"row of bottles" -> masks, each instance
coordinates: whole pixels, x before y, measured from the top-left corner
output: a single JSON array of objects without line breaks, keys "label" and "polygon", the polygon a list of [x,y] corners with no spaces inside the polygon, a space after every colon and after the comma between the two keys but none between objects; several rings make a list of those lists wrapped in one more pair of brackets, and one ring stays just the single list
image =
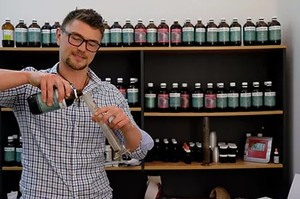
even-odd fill
[{"label": "row of bottles", "polygon": [[153,83],[149,82],[145,91],[145,111],[158,111],[162,112],[169,111],[173,112],[184,111],[237,111],[260,110],[268,110],[276,108],[276,92],[272,86],[272,81],[265,81],[264,86],[260,86],[260,82],[252,82],[252,87],[246,82],[241,82],[241,88],[237,88],[236,82],[230,82],[228,90],[223,82],[217,83],[217,88],[214,88],[214,83],[207,83],[207,86],[205,90],[202,88],[201,83],[195,83],[192,91],[189,90],[187,83],[182,83],[180,90],[177,82],[172,84],[170,91],[167,87],[167,83],[160,83],[160,89],[154,89]]},{"label": "row of bottles", "polygon": [[6,137],[8,138],[4,147],[4,166],[20,166],[22,165],[21,161],[22,157],[22,138],[20,135],[19,139],[17,134],[14,135]]},{"label": "row of bottles", "polygon": [[[224,46],[235,45],[242,45],[242,40],[244,45],[260,45],[273,44],[277,45],[281,44],[281,24],[277,21],[277,17],[272,17],[272,20],[267,24],[261,16],[256,24],[253,23],[251,18],[249,17],[243,27],[239,23],[236,17],[229,26],[224,17],[217,26],[213,18],[210,19],[206,26],[205,26],[200,18],[194,26],[189,18],[185,22],[182,27],[177,19],[174,23],[169,27],[165,19],[161,19],[160,25],[156,26],[153,20],[149,20],[149,24],[147,26],[143,24],[143,20],[139,19],[134,27],[128,18],[122,27],[117,19],[110,27],[106,21],[104,21],[105,31],[100,45],[104,47],[111,46],[162,46],[211,46],[220,45]],[[33,19],[31,24],[28,28],[21,18],[15,28],[7,18],[2,27],[3,34],[2,47],[24,47],[28,46],[33,47],[46,47],[57,46],[55,36],[57,27],[61,27],[58,21],[52,26],[47,22],[41,27],[37,24],[37,20]]]},{"label": "row of bottles", "polygon": [[27,27],[23,19],[19,19],[19,23],[14,27],[9,19],[7,18],[2,26],[3,37],[2,42],[2,46],[5,47],[57,47],[56,38],[56,31],[59,26],[60,28],[60,23],[56,22],[51,26],[49,22],[46,21],[42,27],[38,24],[36,19],[33,19],[31,24]]},{"label": "row of bottles", "polygon": [[110,27],[105,20],[105,30],[102,42],[102,46],[172,46],[211,46],[220,45],[224,46],[235,45],[242,45],[242,32],[244,37],[244,45],[261,45],[272,44],[277,45],[281,44],[281,24],[277,21],[277,17],[273,17],[271,22],[268,23],[264,22],[264,18],[260,18],[256,25],[252,21],[250,17],[249,17],[243,27],[238,23],[238,19],[235,17],[230,25],[227,23],[225,18],[222,18],[218,26],[214,21],[214,19],[210,19],[206,26],[202,22],[202,20],[198,20],[194,26],[189,18],[188,20],[187,18],[183,26],[180,25],[178,20],[174,20],[174,22],[171,26],[167,25],[166,20],[163,18],[157,27],[152,19],[147,26],[143,25],[143,20],[139,19],[137,25],[133,26],[128,18],[124,26],[121,26],[117,20]]}]

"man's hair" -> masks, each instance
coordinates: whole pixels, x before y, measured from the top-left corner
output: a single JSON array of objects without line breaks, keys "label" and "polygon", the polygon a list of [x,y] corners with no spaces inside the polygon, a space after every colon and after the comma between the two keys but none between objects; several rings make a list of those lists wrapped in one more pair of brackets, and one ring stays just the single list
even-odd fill
[{"label": "man's hair", "polygon": [[91,9],[78,9],[71,11],[64,19],[62,24],[62,28],[65,28],[67,24],[74,20],[79,20],[85,23],[94,28],[98,29],[101,33],[103,36],[104,28],[103,23],[103,19],[101,15],[96,12],[95,10]]}]

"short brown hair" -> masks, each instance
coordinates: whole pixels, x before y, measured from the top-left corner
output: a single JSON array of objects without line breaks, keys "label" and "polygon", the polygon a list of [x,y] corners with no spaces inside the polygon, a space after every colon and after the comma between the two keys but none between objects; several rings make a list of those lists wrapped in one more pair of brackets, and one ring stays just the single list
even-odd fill
[{"label": "short brown hair", "polygon": [[101,15],[96,12],[95,10],[91,9],[78,9],[71,11],[64,19],[62,24],[62,28],[66,28],[64,27],[70,22],[74,20],[79,20],[99,30],[103,36],[104,28],[103,23],[103,19]]}]

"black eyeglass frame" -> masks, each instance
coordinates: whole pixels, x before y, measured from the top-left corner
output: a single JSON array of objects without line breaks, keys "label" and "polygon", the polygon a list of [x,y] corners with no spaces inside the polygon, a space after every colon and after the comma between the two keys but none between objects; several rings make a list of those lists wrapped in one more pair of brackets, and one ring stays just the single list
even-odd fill
[{"label": "black eyeglass frame", "polygon": [[[98,51],[101,45],[102,44],[97,43],[97,42],[92,40],[88,40],[84,39],[81,35],[77,34],[71,33],[67,31],[63,28],[61,28],[62,32],[66,33],[68,36],[68,40],[69,44],[74,45],[72,46],[78,47],[82,45],[82,43],[85,43],[85,47],[87,51],[92,52],[94,53]],[[97,45],[98,47],[94,50],[89,49],[88,47],[88,43],[92,43],[93,45]],[[75,38],[73,38],[73,40],[77,40],[78,42],[78,39],[81,39],[81,42],[77,44],[72,43],[71,38],[73,36],[77,37],[77,39]]]}]

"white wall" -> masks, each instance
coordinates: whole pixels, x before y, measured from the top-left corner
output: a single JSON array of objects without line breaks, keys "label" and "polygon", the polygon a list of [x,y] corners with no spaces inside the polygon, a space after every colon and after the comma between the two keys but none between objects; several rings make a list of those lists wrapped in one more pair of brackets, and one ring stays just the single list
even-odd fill
[{"label": "white wall", "polygon": [[[11,18],[13,24],[16,25],[19,18],[24,18],[28,26],[33,18],[37,19],[41,26],[47,19],[52,25],[55,20],[61,21],[70,10],[77,8],[93,8],[99,12],[111,24],[114,19],[119,19],[121,26],[127,18],[132,19],[132,24],[136,24],[138,18],[143,19],[146,25],[149,19],[154,19],[157,25],[161,18],[166,18],[169,25],[174,19],[178,19],[181,25],[186,18],[190,18],[194,24],[198,18],[202,18],[206,24],[209,18],[214,18],[218,24],[221,17],[225,17],[230,24],[233,17],[238,17],[241,24],[244,24],[247,17],[251,16],[255,22],[260,16],[264,17],[268,22],[272,16],[277,15],[282,25],[283,31],[283,44],[288,45],[287,56],[287,63],[290,73],[288,77],[291,87],[290,110],[294,110],[289,113],[291,128],[291,147],[293,152],[292,159],[292,174],[296,173],[300,173],[300,160],[297,153],[300,149],[300,121],[300,116],[299,112],[300,108],[300,92],[298,92],[300,83],[300,78],[296,78],[300,73],[300,15],[298,14],[300,5],[300,0],[294,0],[285,1],[275,0],[254,0],[250,1],[242,0],[194,0],[184,1],[164,0],[166,1],[156,0],[149,1],[141,0],[119,0],[103,1],[91,0],[87,1],[79,0],[54,0],[50,1],[32,0],[23,1],[17,0],[10,0],[1,5],[0,10],[0,23],[4,21],[6,17]],[[2,38],[2,32],[0,38]]]}]

